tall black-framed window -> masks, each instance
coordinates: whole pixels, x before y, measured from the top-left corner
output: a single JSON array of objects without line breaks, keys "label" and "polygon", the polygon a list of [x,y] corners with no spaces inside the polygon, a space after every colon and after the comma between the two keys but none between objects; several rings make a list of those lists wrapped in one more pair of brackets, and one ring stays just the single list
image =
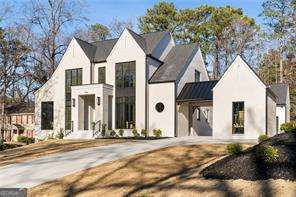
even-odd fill
[{"label": "tall black-framed window", "polygon": [[41,129],[44,130],[52,130],[53,128],[54,109],[54,105],[53,102],[49,101],[51,102],[42,102],[41,105]]},{"label": "tall black-framed window", "polygon": [[195,82],[199,82],[200,80],[200,72],[197,70],[195,70]]},{"label": "tall black-framed window", "polygon": [[76,85],[81,85],[82,83],[82,68],[78,68],[80,69],[70,69],[65,71],[65,128],[66,130],[70,130],[71,128],[71,100],[72,102],[71,95],[71,86]]},{"label": "tall black-framed window", "polygon": [[116,83],[115,81],[116,87],[116,106],[115,104],[116,110],[116,128],[120,129],[121,128],[131,128],[135,126],[135,109],[136,111],[135,102],[136,98],[135,97],[136,75],[136,63],[137,62],[134,61],[130,62],[116,63],[115,68],[116,66]]},{"label": "tall black-framed window", "polygon": [[244,113],[245,111],[244,106],[244,102],[233,102],[232,107],[233,112],[232,119],[232,133],[235,134],[244,134],[244,123],[245,117]]},{"label": "tall black-framed window", "polygon": [[106,71],[105,67],[99,67],[98,70],[98,83],[105,83],[105,79],[106,81],[105,77],[106,79],[106,73],[105,69]]}]

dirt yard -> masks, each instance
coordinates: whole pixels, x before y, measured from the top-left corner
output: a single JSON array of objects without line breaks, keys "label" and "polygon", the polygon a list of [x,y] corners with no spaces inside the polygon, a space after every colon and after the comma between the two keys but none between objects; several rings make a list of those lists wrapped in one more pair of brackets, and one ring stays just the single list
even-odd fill
[{"label": "dirt yard", "polygon": [[95,140],[49,140],[28,145],[17,148],[5,150],[0,152],[0,166],[16,163],[40,157],[51,154],[64,152],[76,150],[84,148],[96,147],[110,144],[117,143],[131,142],[133,140],[113,139],[97,139]]},{"label": "dirt yard", "polygon": [[103,196],[195,196],[198,194],[204,196],[235,196],[239,195],[246,196],[295,196],[296,192],[296,182],[280,180],[255,181],[233,180],[221,181],[223,180],[205,180],[199,173],[201,169],[225,155],[225,145],[194,145],[190,146],[184,146],[170,147],[133,156],[117,161],[98,166],[63,178],[52,182],[46,183],[36,187],[29,189],[29,196]]}]

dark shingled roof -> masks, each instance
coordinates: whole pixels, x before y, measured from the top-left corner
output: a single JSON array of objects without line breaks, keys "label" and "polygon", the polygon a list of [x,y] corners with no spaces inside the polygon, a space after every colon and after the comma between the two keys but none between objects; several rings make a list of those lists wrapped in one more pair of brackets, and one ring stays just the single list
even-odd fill
[{"label": "dark shingled roof", "polygon": [[[100,41],[89,43],[78,38],[75,38],[89,59],[95,62],[101,62],[106,60],[112,50],[118,39],[119,38],[101,41]],[[143,34],[140,35],[129,29],[127,29],[132,36],[147,55],[150,55],[157,45],[162,38],[167,34],[169,34],[169,32],[162,31]]]},{"label": "dark shingled roof", "polygon": [[182,89],[178,97],[177,96],[177,101],[209,101],[213,100],[213,92],[212,90],[216,84],[217,84],[218,80],[213,80],[211,81],[204,81],[198,82],[186,83]]},{"label": "dark shingled roof", "polygon": [[177,45],[172,48],[166,57],[163,64],[161,65],[153,75],[150,80],[151,83],[154,83],[168,81],[175,81],[183,70],[184,70],[185,66],[190,63],[198,48],[198,44],[194,43],[193,44],[181,45]]},{"label": "dark shingled roof", "polygon": [[5,112],[6,114],[10,114],[27,113],[34,113],[34,103],[19,103],[21,104],[8,105],[7,104],[5,108]]},{"label": "dark shingled roof", "polygon": [[75,37],[76,40],[86,55],[89,59],[92,59],[94,56],[96,51],[96,47],[93,45],[87,42]]},{"label": "dark shingled roof", "polygon": [[269,86],[271,87],[269,87],[272,91],[277,97],[277,104],[281,105],[285,105],[287,101],[288,91],[288,85],[281,83],[277,83],[279,84],[273,84]]},{"label": "dark shingled roof", "polygon": [[90,43],[96,47],[94,58],[94,62],[98,62],[105,61],[109,55],[114,46],[118,39],[111,39],[109,40],[101,41]]}]

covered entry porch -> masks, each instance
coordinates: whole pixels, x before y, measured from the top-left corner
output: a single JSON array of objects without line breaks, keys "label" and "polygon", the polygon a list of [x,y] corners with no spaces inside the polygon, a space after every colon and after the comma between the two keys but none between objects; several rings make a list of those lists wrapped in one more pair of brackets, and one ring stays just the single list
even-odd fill
[{"label": "covered entry porch", "polygon": [[71,108],[72,118],[72,125],[73,131],[90,131],[102,129],[101,128],[104,123],[108,129],[112,127],[112,108],[113,90],[113,86],[105,84],[91,84],[87,85],[71,86],[72,96],[72,104]]},{"label": "covered entry porch", "polygon": [[212,130],[213,120],[213,95],[212,90],[218,81],[214,81],[206,81],[190,83],[186,83],[178,96],[176,101],[177,103],[177,137],[188,136],[213,136]]}]

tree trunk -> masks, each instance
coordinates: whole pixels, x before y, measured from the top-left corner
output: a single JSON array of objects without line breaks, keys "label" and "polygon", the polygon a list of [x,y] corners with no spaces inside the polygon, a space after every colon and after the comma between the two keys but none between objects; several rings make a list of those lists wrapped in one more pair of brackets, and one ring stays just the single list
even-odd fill
[{"label": "tree trunk", "polygon": [[280,83],[283,83],[283,62],[282,57],[281,55],[280,62]]},{"label": "tree trunk", "polygon": [[213,72],[213,79],[218,79],[219,77],[219,69],[220,71],[219,66],[219,45],[218,41],[216,41],[215,46],[214,57]]}]

